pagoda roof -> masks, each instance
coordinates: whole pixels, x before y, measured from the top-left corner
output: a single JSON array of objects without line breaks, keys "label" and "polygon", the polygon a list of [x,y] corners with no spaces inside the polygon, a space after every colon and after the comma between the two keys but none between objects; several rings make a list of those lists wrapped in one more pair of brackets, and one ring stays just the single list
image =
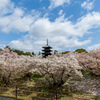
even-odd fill
[{"label": "pagoda roof", "polygon": [[41,48],[53,48],[48,45],[48,38],[47,40],[47,44]]},{"label": "pagoda roof", "polygon": [[49,49],[43,49],[45,50],[41,50],[44,51],[53,51]]},{"label": "pagoda roof", "polygon": [[47,43],[46,45],[41,48],[53,48],[51,47],[50,47]]}]

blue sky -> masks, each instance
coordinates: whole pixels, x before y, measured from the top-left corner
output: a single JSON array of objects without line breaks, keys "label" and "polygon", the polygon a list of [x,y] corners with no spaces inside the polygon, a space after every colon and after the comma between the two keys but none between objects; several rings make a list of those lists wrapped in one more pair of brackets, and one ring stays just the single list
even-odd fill
[{"label": "blue sky", "polygon": [[33,52],[37,53],[42,50],[42,45],[43,47],[46,43],[47,37],[49,41],[49,45],[53,47],[53,50],[57,50],[60,52],[71,50],[75,50],[81,48],[83,48],[89,51],[93,49],[100,48],[100,8],[99,3],[100,5],[100,0],[0,0],[0,48],[4,48],[7,45],[13,48],[25,51]]}]

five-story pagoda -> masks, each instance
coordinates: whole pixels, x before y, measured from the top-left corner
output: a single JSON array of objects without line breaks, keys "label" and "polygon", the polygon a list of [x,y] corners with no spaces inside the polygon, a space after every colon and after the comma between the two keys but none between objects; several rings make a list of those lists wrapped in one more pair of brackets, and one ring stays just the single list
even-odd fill
[{"label": "five-story pagoda", "polygon": [[45,58],[49,55],[51,55],[52,50],[51,49],[53,48],[48,45],[48,38],[47,40],[47,44],[46,45],[41,48],[43,48],[42,53],[42,57],[46,57]]}]

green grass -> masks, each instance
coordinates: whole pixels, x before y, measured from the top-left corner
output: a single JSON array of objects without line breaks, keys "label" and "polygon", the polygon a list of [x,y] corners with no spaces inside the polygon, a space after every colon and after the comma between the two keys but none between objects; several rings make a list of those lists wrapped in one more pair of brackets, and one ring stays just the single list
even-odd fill
[{"label": "green grass", "polygon": [[[69,96],[61,95],[63,96],[58,96],[59,98],[59,100],[79,100],[76,98],[80,98],[92,100],[100,100],[99,97],[91,95],[79,94],[74,94],[76,93],[72,94],[72,96],[67,95]],[[30,94],[26,94],[22,96],[19,95],[18,97],[19,99],[30,100],[39,100],[39,98],[51,98],[53,99],[51,100],[55,99],[55,96],[53,95],[50,96],[50,94],[44,94],[34,93],[34,92]],[[12,92],[12,88],[8,90],[2,94],[0,94],[0,95],[5,96],[16,97],[14,96],[16,95],[12,94],[11,90]],[[8,93],[8,94],[7,95],[7,93]],[[33,98],[35,99],[32,99]],[[43,100],[44,100],[45,99],[43,99]]]},{"label": "green grass", "polygon": [[[31,80],[29,80],[29,78],[24,76],[22,77],[17,77],[13,82],[14,84],[8,84],[10,85],[5,87],[4,84],[1,83],[0,88],[0,95],[5,96],[15,97],[15,91],[16,87],[15,84],[19,84],[18,85],[18,97],[19,99],[30,100],[39,100],[39,98],[43,98],[43,99],[44,100],[45,100],[44,98],[48,98],[53,99],[51,100],[55,99],[56,95],[56,88],[54,87],[52,87],[48,86],[47,81],[46,83],[45,78],[41,77],[40,75],[35,73],[35,74],[30,76],[31,78]],[[58,99],[59,98],[58,100],[79,100],[76,98],[80,98],[92,100],[100,100],[100,96],[89,95],[85,94],[79,93],[79,91],[73,91],[72,88],[67,85],[64,85],[64,86],[57,88]],[[73,85],[75,81],[75,80],[80,81],[82,81],[78,78],[75,78],[73,81]]]}]

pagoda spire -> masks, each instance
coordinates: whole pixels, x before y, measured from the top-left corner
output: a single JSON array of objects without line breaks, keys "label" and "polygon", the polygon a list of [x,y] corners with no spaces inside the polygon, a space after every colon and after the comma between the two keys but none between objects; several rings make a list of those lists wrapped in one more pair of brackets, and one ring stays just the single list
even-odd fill
[{"label": "pagoda spire", "polygon": [[48,38],[47,40],[47,46],[48,44]]}]

